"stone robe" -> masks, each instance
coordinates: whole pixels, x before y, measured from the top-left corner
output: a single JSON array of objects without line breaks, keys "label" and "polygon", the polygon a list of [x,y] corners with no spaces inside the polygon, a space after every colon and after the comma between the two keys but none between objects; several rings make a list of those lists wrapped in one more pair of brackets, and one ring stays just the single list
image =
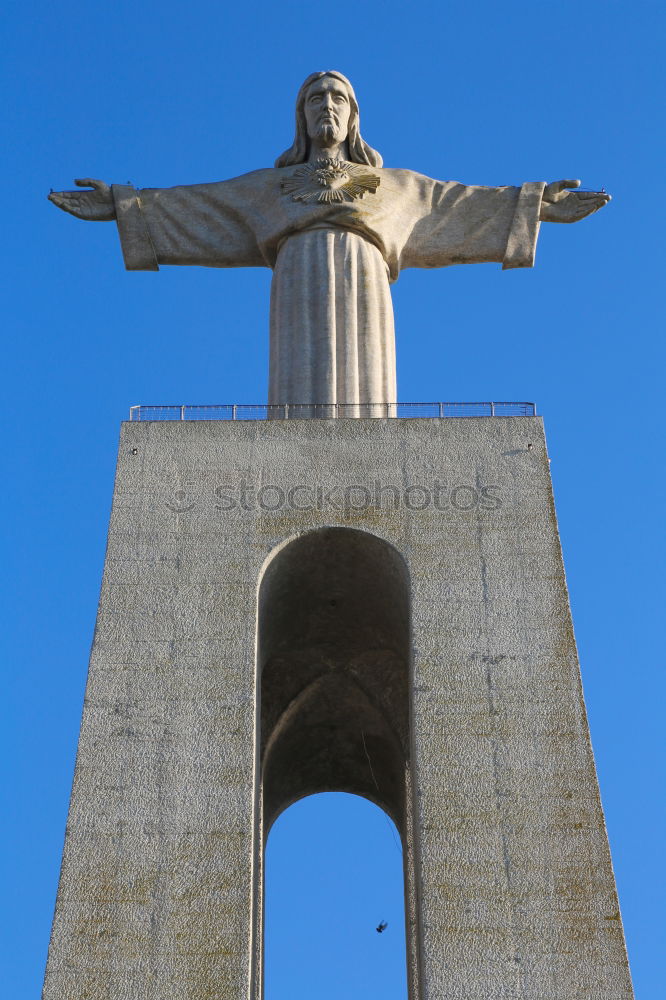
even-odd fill
[{"label": "stone robe", "polygon": [[113,185],[117,221],[126,267],[130,270],[158,270],[160,264],[224,267],[265,266],[274,269],[271,293],[269,402],[273,404],[392,403],[396,401],[394,325],[389,285],[407,267],[433,268],[473,262],[501,262],[504,268],[533,266],[544,182],[535,182],[516,187],[484,187],[437,181],[408,170],[353,165],[350,183],[326,190],[312,180],[313,165],[264,169],[222,182],[137,191],[129,186]]}]

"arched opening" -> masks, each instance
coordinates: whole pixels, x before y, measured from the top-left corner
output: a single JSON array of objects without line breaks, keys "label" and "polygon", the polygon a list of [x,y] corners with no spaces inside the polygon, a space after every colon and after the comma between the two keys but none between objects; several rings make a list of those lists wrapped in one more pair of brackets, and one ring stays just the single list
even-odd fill
[{"label": "arched opening", "polygon": [[[261,821],[263,844],[277,816],[299,799],[322,792],[346,792],[369,799],[390,815],[400,833],[404,850],[405,894],[407,916],[410,996],[416,997],[417,968],[414,841],[410,757],[410,663],[409,584],[406,564],[395,548],[375,535],[354,529],[326,527],[298,537],[280,549],[267,566],[260,584],[258,602],[258,685],[260,693],[259,740]],[[259,889],[263,889],[263,857],[258,859]],[[261,926],[257,926],[258,960],[261,968]]]},{"label": "arched opening", "polygon": [[[266,848],[265,967],[265,1000],[316,995],[319,1000],[363,1000],[376,997],[404,1000],[406,993],[406,971],[402,855],[398,834],[388,815],[368,800],[347,794],[329,793],[304,798],[283,812],[271,829]],[[387,923],[381,934],[375,928]]]}]

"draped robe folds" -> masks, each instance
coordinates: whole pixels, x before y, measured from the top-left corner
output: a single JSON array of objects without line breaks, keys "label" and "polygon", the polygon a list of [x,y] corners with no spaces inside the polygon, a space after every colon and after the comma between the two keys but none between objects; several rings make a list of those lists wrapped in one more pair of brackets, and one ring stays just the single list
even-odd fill
[{"label": "draped robe folds", "polygon": [[367,190],[364,196],[342,201],[295,200],[292,194],[298,183],[297,167],[263,169],[226,181],[161,189],[142,189],[113,185],[117,222],[127,270],[158,270],[160,264],[220,267],[267,266],[274,270],[271,291],[269,401],[273,404],[393,404],[396,400],[394,325],[389,285],[405,267],[430,268],[477,262],[499,262],[506,268],[533,266],[544,182],[531,182],[518,187],[484,187],[437,181],[408,170],[366,167],[366,173],[380,179],[375,191]]}]

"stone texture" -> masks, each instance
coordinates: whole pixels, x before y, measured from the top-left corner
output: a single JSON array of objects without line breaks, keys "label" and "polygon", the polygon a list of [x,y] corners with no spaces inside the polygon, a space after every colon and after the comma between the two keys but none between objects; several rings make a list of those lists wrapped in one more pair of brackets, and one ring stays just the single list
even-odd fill
[{"label": "stone texture", "polygon": [[[381,801],[398,815],[405,851],[411,995],[431,999],[627,1000],[632,995],[603,817],[586,721],[540,418],[134,423],[123,425],[101,600],[90,668],[44,1000],[212,1000],[259,996],[263,784],[271,784],[271,811],[299,792],[269,774],[281,761],[263,742],[258,668],[265,667],[265,729],[274,733],[285,707],[275,700],[280,656],[289,661],[289,683],[315,684],[312,712],[344,705],[349,678],[364,686],[368,704],[357,699],[356,720],[369,727],[380,778],[373,790],[352,728],[339,744],[349,759],[337,781]],[[328,546],[332,581],[347,580],[358,563],[377,576],[378,596],[358,606],[359,628],[368,626],[357,643],[348,610],[330,604],[322,572],[304,609],[323,666],[314,679],[291,633],[289,605],[322,543]],[[347,635],[349,662],[325,655],[327,630],[339,612]],[[404,650],[403,593],[407,593],[411,634]],[[375,676],[369,651],[371,632],[381,652]],[[400,708],[401,683],[412,700],[406,723]]]}]

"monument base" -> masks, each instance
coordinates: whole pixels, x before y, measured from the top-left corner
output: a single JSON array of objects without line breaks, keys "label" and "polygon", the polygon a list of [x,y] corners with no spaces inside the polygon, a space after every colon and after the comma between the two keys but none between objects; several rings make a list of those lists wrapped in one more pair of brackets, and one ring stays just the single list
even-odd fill
[{"label": "monument base", "polygon": [[[284,660],[290,685],[312,668],[320,733],[326,704],[334,721],[347,704],[322,694],[331,677],[353,676],[366,703],[362,735],[385,764],[387,790],[366,791],[397,816],[405,852],[410,995],[461,1000],[522,997],[538,1000],[627,1000],[632,996],[614,882],[581,690],[542,424],[538,417],[487,418],[124,423],[109,536],[44,995],[45,1000],[239,999],[260,996],[262,867],[265,827],[295,792],[275,788],[268,819],[262,767],[285,733],[297,733],[297,688],[265,740],[273,689],[261,697],[262,645],[270,649],[272,678]],[[373,578],[379,594],[405,592],[408,615],[396,628],[406,630],[404,733],[392,712],[399,713],[400,642],[372,602]],[[348,755],[330,785],[365,793],[353,725],[342,742],[343,718],[327,744]],[[324,550],[336,593],[324,600],[325,571],[304,599],[303,643],[287,607]],[[363,652],[345,661],[354,613],[363,632]],[[334,614],[342,615],[344,643],[333,649]],[[345,594],[354,592],[356,608],[344,610]],[[314,790],[315,771],[297,787]],[[297,555],[272,571],[287,550]]]}]

